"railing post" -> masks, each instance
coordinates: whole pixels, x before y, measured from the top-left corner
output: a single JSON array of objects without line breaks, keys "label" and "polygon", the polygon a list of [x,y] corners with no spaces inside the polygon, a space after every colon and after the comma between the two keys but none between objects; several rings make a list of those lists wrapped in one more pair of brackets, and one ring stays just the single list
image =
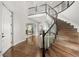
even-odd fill
[{"label": "railing post", "polygon": [[69,1],[67,1],[67,9],[69,6]]},{"label": "railing post", "polygon": [[36,4],[35,14],[37,14],[37,6]]},{"label": "railing post", "polygon": [[50,16],[50,8],[48,8],[48,13]]},{"label": "railing post", "polygon": [[45,42],[44,41],[45,33],[43,29],[43,48],[42,53],[42,57],[45,57]]},{"label": "railing post", "polygon": [[47,13],[47,4],[45,4],[45,13]]}]

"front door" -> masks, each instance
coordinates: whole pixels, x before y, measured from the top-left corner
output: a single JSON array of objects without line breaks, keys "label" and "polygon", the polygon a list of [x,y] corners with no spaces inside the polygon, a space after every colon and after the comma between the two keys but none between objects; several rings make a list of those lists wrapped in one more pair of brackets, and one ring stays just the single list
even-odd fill
[{"label": "front door", "polygon": [[2,54],[8,50],[11,46],[12,37],[11,34],[12,31],[11,26],[12,22],[11,24],[12,20],[11,22],[11,13],[7,10],[9,9],[6,9],[3,5],[2,10]]}]

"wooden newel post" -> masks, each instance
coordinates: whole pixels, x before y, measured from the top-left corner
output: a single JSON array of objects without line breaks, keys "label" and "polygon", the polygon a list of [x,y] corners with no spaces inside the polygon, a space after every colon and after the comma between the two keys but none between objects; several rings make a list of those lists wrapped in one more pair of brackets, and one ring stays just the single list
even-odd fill
[{"label": "wooden newel post", "polygon": [[43,38],[43,45],[42,56],[45,57],[45,40],[44,42],[45,33],[43,29],[43,36],[42,34]]}]

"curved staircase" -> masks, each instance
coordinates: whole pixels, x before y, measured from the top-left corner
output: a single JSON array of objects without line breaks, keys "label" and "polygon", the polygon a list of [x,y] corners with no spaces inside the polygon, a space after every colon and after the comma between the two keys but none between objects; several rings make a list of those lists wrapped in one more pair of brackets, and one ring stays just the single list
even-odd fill
[{"label": "curved staircase", "polygon": [[[65,57],[78,56],[79,56],[79,32],[78,34],[77,29],[73,28],[75,27],[69,23],[66,22],[58,19],[54,17],[53,19],[56,23],[57,29],[56,27],[57,30],[55,35],[56,37],[54,39],[54,43],[53,41],[51,45],[51,42],[50,45],[46,51],[44,48],[45,48],[43,44],[43,49],[45,50],[43,53],[43,57],[46,56],[54,56]],[[56,11],[57,12],[57,14],[51,15],[47,13],[48,15],[52,17],[56,15],[57,15],[65,10],[71,6],[74,2],[72,1],[73,2],[69,1],[64,1],[62,2],[56,6],[52,8],[52,5],[51,7],[50,5],[51,9],[55,10],[55,11],[51,12],[54,13]],[[53,31],[52,27],[54,26],[51,26],[46,33],[47,35],[49,33],[52,28]],[[46,35],[43,36],[43,41],[47,39],[46,38],[45,39]],[[49,9],[48,9],[49,11],[51,10]]]},{"label": "curved staircase", "polygon": [[57,41],[56,39],[55,43],[53,43],[50,47],[47,52],[48,56],[52,56],[57,57],[55,56],[60,57],[74,57],[72,56],[77,57],[79,56],[79,33],[77,31],[77,29],[76,29],[71,25],[70,24],[65,22],[58,19],[57,24],[58,22],[58,27],[59,31],[57,37]]}]

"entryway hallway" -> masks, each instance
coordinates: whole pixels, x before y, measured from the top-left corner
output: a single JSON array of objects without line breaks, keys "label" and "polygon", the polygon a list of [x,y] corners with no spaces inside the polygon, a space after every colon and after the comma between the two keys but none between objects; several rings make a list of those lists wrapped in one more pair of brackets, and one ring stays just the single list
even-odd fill
[{"label": "entryway hallway", "polygon": [[53,2],[49,1],[45,2],[31,1],[27,2],[27,1],[20,2],[18,1],[12,2],[8,2],[4,1],[6,2],[0,2],[0,14],[1,12],[0,21],[0,35],[1,33],[0,40],[0,55],[4,57],[78,57],[79,55],[79,19],[79,10],[79,3],[74,1],[51,1]]}]

